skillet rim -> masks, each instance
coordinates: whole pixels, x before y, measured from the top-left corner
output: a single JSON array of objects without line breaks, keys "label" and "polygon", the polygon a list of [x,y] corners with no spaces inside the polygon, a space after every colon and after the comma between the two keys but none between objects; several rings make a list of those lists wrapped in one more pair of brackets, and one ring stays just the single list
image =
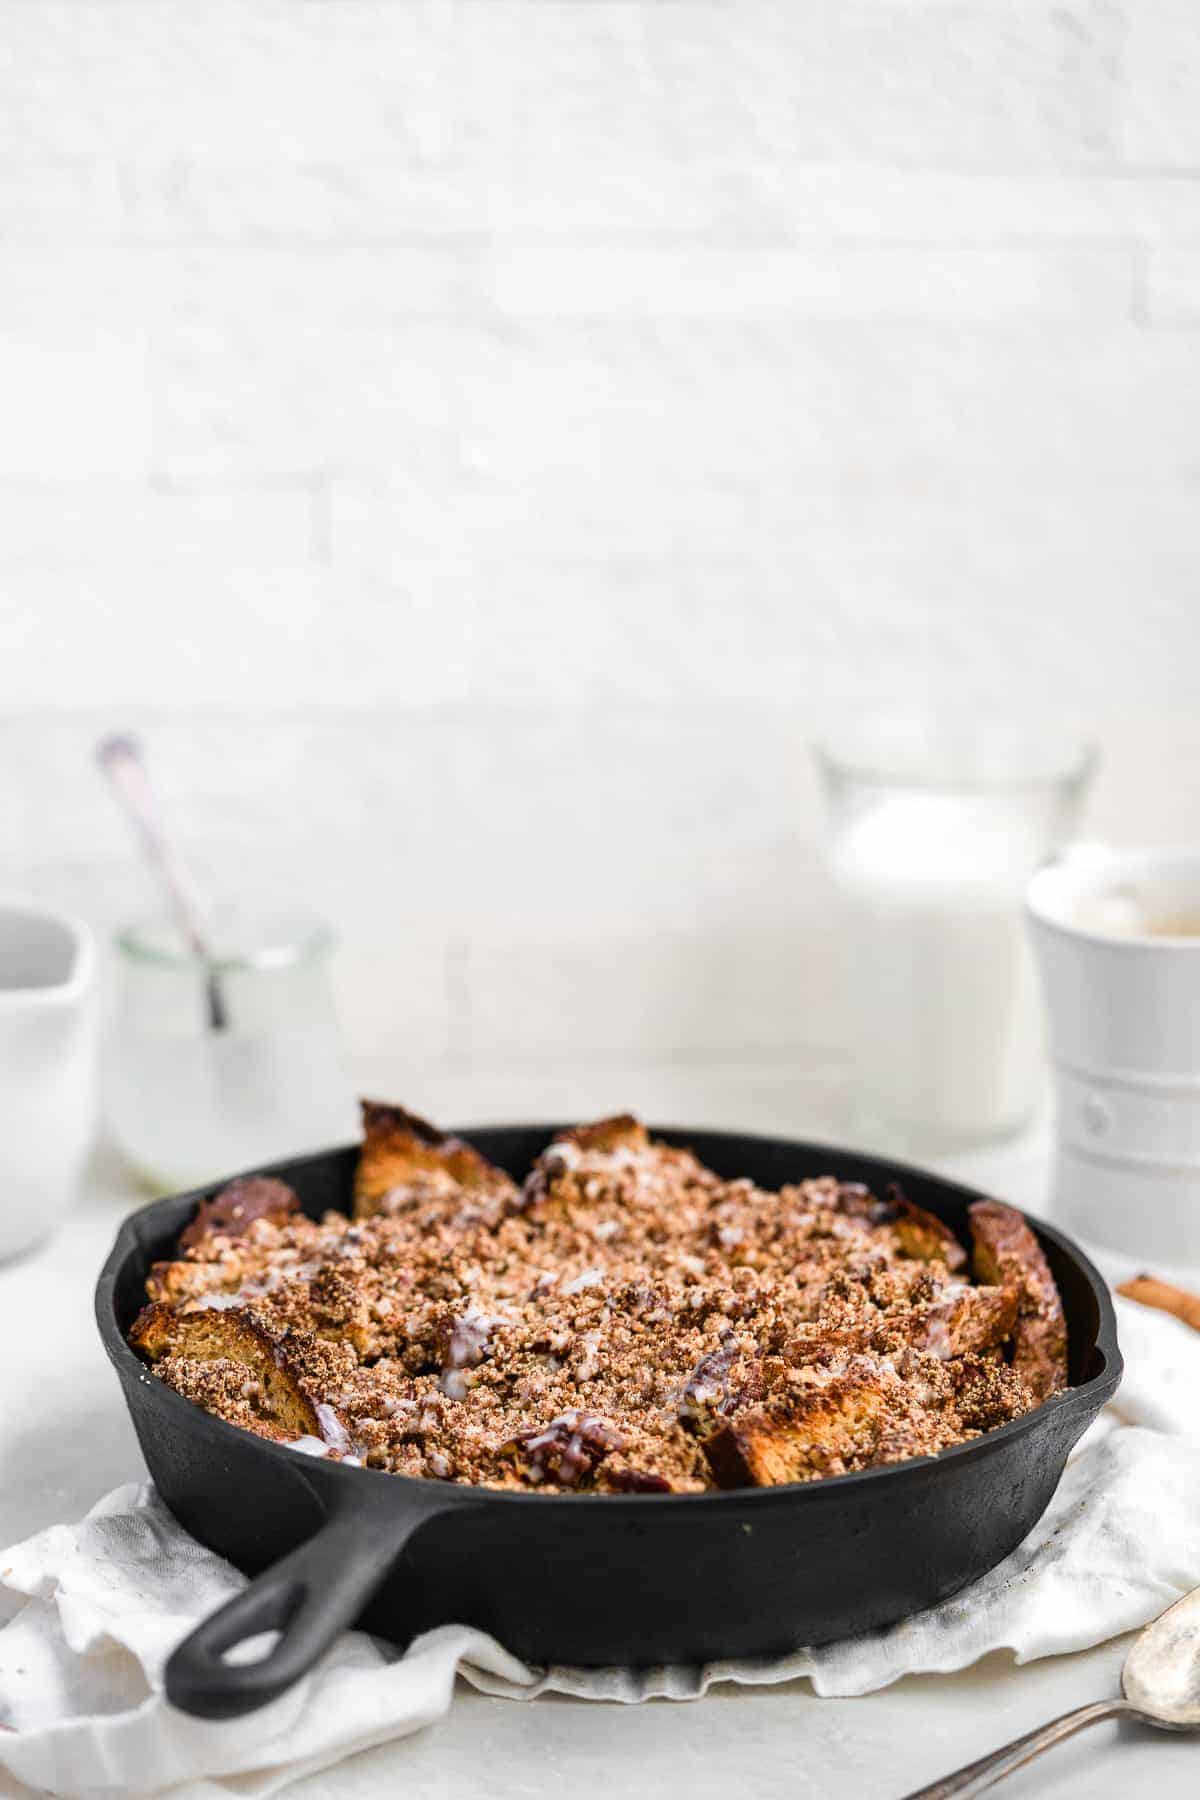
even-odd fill
[{"label": "skillet rim", "polygon": [[[126,1374],[153,1386],[179,1418],[181,1430],[217,1432],[217,1442],[236,1441],[245,1451],[248,1438],[264,1453],[278,1453],[318,1481],[341,1481],[347,1501],[356,1490],[343,1484],[369,1477],[381,1499],[380,1481],[440,1501],[439,1511],[490,1503],[593,1509],[587,1503],[603,1502],[604,1512],[650,1512],[724,1502],[759,1505],[783,1500],[799,1504],[799,1497],[858,1492],[866,1485],[951,1467],[963,1457],[995,1454],[1068,1409],[1095,1415],[1119,1387],[1124,1371],[1110,1287],[1082,1248],[1068,1235],[1036,1215],[1014,1207],[1039,1238],[1047,1239],[1080,1272],[1097,1305],[1098,1321],[1092,1349],[1103,1357],[1103,1367],[1082,1383],[1054,1395],[1019,1418],[935,1453],[812,1481],[670,1494],[555,1494],[499,1489],[332,1463],[246,1431],[201,1408],[156,1379],[127,1342],[117,1320],[114,1288],[131,1254],[146,1254],[137,1227],[183,1202],[198,1202],[239,1176],[229,1175],[182,1193],[167,1195],[131,1210],[121,1222],[94,1289],[94,1311],[102,1344],[122,1383]],[[981,1190],[916,1165],[847,1146],[724,1128],[651,1124],[648,1131],[672,1144],[702,1138],[725,1138],[830,1158],[831,1171],[840,1159],[872,1164],[902,1183],[907,1178],[932,1183],[968,1203],[996,1198]],[[242,1172],[248,1175],[272,1174],[345,1156],[361,1146],[354,1140]],[[564,1125],[509,1122],[453,1128],[453,1134],[466,1139],[503,1132],[545,1136],[546,1144]]]}]

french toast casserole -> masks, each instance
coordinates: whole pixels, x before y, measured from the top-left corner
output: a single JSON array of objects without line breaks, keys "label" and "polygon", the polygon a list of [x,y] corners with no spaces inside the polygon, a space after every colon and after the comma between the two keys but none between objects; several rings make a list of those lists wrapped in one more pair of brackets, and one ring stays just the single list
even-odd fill
[{"label": "french toast casserole", "polygon": [[1019,1417],[1067,1385],[1066,1328],[1059,1293],[1037,1242],[1018,1212],[989,1200],[970,1207],[971,1256],[945,1224],[903,1197],[824,1176],[769,1191],[709,1172],[689,1150],[654,1141],[633,1117],[616,1117],[559,1134],[519,1186],[462,1139],[446,1136],[402,1108],[364,1102],[365,1138],[354,1183],[353,1215],[304,1216],[290,1187],[270,1177],[242,1178],[200,1205],[170,1261],[154,1264],[130,1341],[161,1379],[189,1400],[249,1432],[337,1461],[408,1475],[540,1492],[673,1493],[806,1481],[934,1453]]}]

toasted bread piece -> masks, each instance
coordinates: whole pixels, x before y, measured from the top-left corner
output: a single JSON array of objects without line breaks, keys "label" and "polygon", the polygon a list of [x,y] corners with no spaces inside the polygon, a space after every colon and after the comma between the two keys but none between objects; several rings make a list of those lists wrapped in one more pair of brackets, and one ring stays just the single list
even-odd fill
[{"label": "toasted bread piece", "polygon": [[536,1160],[526,1180],[522,1195],[522,1207],[544,1207],[555,1184],[567,1177],[586,1175],[615,1176],[639,1164],[643,1157],[656,1151],[671,1155],[666,1146],[652,1144],[646,1127],[632,1115],[622,1114],[559,1131]]},{"label": "toasted bread piece", "polygon": [[552,1142],[551,1150],[563,1145],[572,1145],[582,1152],[609,1153],[619,1149],[640,1150],[647,1148],[650,1142],[649,1135],[645,1125],[633,1115],[622,1113],[560,1132]]},{"label": "toasted bread piece", "polygon": [[288,1184],[270,1177],[252,1176],[237,1179],[200,1204],[193,1218],[179,1238],[179,1250],[184,1251],[201,1246],[205,1240],[214,1237],[236,1238],[243,1236],[254,1221],[264,1219],[279,1225],[300,1209],[297,1196]]},{"label": "toasted bread piece", "polygon": [[892,1311],[881,1318],[831,1329],[818,1320],[804,1325],[786,1342],[784,1360],[793,1367],[825,1363],[841,1355],[893,1351],[899,1342],[947,1361],[969,1354],[982,1355],[997,1349],[1012,1336],[1017,1317],[1017,1296],[1014,1289],[991,1287],[960,1287],[935,1300]]},{"label": "toasted bread piece", "polygon": [[902,1253],[915,1260],[927,1262],[940,1262],[953,1272],[965,1268],[968,1254],[952,1230],[932,1213],[909,1200],[898,1187],[893,1187],[890,1197],[897,1210],[892,1229]]},{"label": "toasted bread piece", "polygon": [[1013,1334],[1012,1367],[1039,1402],[1066,1387],[1068,1378],[1066,1322],[1058,1290],[1037,1240],[1017,1210],[996,1201],[975,1202],[969,1209],[970,1227],[974,1243],[973,1266],[979,1281],[1008,1288],[1016,1294],[1017,1318]]},{"label": "toasted bread piece", "polygon": [[705,1440],[703,1449],[715,1481],[720,1487],[769,1486],[840,1473],[867,1462],[885,1426],[893,1419],[902,1386],[893,1376],[890,1382],[880,1375],[848,1373],[815,1386],[777,1406],[750,1409],[740,1414]]},{"label": "toasted bread piece", "polygon": [[183,1397],[229,1423],[271,1441],[283,1443],[294,1442],[298,1434],[285,1429],[260,1410],[264,1397],[263,1391],[245,1364],[223,1358],[199,1360],[168,1354],[155,1367],[160,1379]]},{"label": "toasted bread piece", "polygon": [[220,1361],[239,1365],[263,1387],[263,1411],[267,1419],[288,1437],[319,1436],[321,1429],[314,1403],[308,1397],[282,1346],[247,1310],[240,1308],[179,1314],[158,1303],[145,1307],[130,1332],[130,1343],[152,1364],[171,1358],[203,1363]]},{"label": "toasted bread piece", "polygon": [[235,1292],[244,1280],[244,1263],[240,1257],[198,1260],[190,1256],[152,1264],[146,1280],[147,1299],[175,1306],[208,1303],[209,1296]]},{"label": "toasted bread piece", "polygon": [[361,1104],[365,1138],[354,1182],[354,1214],[359,1219],[387,1212],[403,1200],[405,1188],[413,1184],[419,1188],[439,1179],[452,1188],[489,1193],[504,1200],[518,1193],[510,1178],[462,1139],[445,1134],[421,1118],[398,1106],[364,1100]]},{"label": "toasted bread piece", "polygon": [[996,1349],[1011,1337],[1017,1321],[1018,1297],[1011,1288],[993,1286],[965,1287],[930,1307],[913,1337],[913,1345],[947,1361],[967,1355],[980,1355]]},{"label": "toasted bread piece", "polygon": [[1011,1338],[1017,1319],[1017,1296],[1011,1288],[990,1286],[974,1287],[965,1286],[952,1289],[930,1303],[918,1305],[885,1321],[884,1331],[904,1336],[912,1347],[948,1362],[968,1355],[981,1356],[997,1352]]},{"label": "toasted bread piece", "polygon": [[[893,1238],[902,1254],[916,1261],[941,1263],[954,1272],[964,1268],[967,1260],[966,1251],[951,1229],[935,1215],[908,1199],[897,1184],[890,1184],[885,1198],[878,1197],[864,1184],[856,1182],[837,1183],[835,1203],[838,1211],[874,1227],[890,1226]],[[802,1191],[784,1187],[785,1194]]]},{"label": "toasted bread piece", "polygon": [[537,1159],[522,1190],[522,1207],[536,1219],[592,1219],[605,1206],[634,1209],[659,1203],[665,1186],[681,1184],[695,1194],[718,1185],[717,1178],[701,1164],[692,1151],[651,1138],[644,1124],[631,1114],[621,1114],[559,1132]]}]

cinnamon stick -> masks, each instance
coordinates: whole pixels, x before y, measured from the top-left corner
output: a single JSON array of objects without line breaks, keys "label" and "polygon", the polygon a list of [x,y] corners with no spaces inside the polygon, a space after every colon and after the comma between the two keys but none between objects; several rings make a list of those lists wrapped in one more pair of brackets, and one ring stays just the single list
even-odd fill
[{"label": "cinnamon stick", "polygon": [[1141,1304],[1173,1315],[1200,1332],[1200,1296],[1172,1285],[1144,1272],[1117,1287],[1117,1293]]}]

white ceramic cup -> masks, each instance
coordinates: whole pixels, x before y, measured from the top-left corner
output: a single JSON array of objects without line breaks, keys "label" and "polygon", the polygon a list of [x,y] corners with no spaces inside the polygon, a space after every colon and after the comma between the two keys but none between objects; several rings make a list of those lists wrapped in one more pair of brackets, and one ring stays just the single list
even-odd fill
[{"label": "white ceramic cup", "polygon": [[95,1112],[95,1010],[96,954],[92,935],[83,924],[33,903],[0,899],[0,1260],[18,1254],[49,1235],[75,1198],[82,1168],[92,1140]]},{"label": "white ceramic cup", "polygon": [[1037,873],[1028,887],[1028,913],[1046,1004],[1057,1101],[1057,1136],[1054,1204],[1057,1217],[1081,1234],[1142,1259],[1200,1265],[1200,850],[1117,850],[1080,845]]}]

